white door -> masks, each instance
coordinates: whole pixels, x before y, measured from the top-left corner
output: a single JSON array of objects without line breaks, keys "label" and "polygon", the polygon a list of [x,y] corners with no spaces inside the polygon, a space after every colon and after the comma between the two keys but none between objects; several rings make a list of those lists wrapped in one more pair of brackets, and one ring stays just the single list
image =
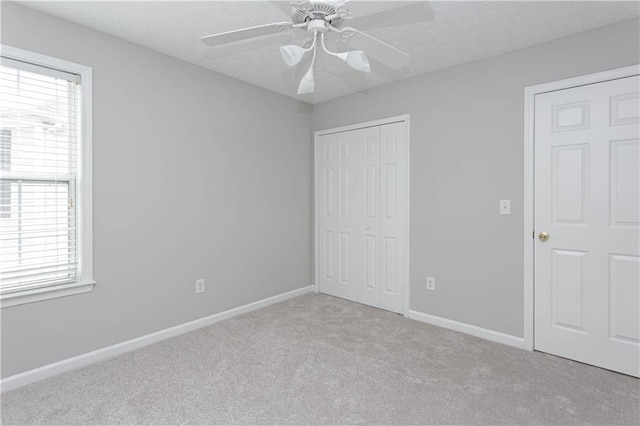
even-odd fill
[{"label": "white door", "polygon": [[357,288],[359,284],[358,223],[359,217],[358,210],[359,164],[362,158],[362,139],[367,137],[369,128],[357,131],[332,134],[320,137],[316,143],[315,154],[316,191],[318,195],[318,204],[316,208],[316,214],[318,230],[316,248],[318,252],[318,278],[320,291],[357,302]]},{"label": "white door", "polygon": [[405,282],[405,233],[407,182],[405,123],[402,122],[318,136],[315,147],[317,204],[316,208],[318,264],[316,265],[319,288],[321,292],[399,313],[403,313]]},{"label": "white door", "polygon": [[367,132],[361,140],[362,152],[359,162],[359,168],[361,179],[360,191],[358,191],[358,219],[359,260],[358,264],[359,268],[357,301],[372,306],[378,307],[380,298],[380,276],[379,272],[380,264],[379,254],[380,250],[380,228],[379,224],[380,214],[380,127],[372,127],[366,129],[358,130],[354,132]]},{"label": "white door", "polygon": [[535,302],[534,349],[636,376],[640,376],[640,231],[639,78],[636,76],[537,95],[535,99]]},{"label": "white door", "polygon": [[406,243],[405,226],[407,202],[408,172],[406,164],[407,152],[404,123],[395,123],[380,127],[380,188],[379,233],[380,261],[379,272],[380,276],[379,307],[393,312],[402,313],[405,287],[405,247]]}]

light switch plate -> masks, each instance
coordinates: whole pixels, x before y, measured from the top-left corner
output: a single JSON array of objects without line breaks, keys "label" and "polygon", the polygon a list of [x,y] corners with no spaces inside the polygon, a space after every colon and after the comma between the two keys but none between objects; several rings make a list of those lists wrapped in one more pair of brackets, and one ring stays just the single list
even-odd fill
[{"label": "light switch plate", "polygon": [[511,207],[510,200],[500,200],[500,214],[503,215],[510,215],[511,213]]}]

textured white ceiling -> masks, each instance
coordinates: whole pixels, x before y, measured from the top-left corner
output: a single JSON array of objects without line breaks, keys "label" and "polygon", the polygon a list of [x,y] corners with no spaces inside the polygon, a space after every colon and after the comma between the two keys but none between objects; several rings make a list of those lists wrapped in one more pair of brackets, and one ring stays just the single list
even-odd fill
[{"label": "textured white ceiling", "polygon": [[[319,54],[316,69],[316,91],[312,95],[296,96],[297,81],[305,69],[300,65],[297,70],[288,68],[280,58],[279,45],[304,42],[307,33],[297,30],[214,48],[208,47],[200,41],[200,36],[274,22],[287,21],[288,2],[236,1],[122,1],[20,2],[26,6],[77,23],[291,97],[311,103],[317,103],[421,74],[522,48],[639,16],[640,2],[578,1],[557,1],[551,2],[529,1],[508,2],[502,1],[438,1],[396,2],[403,6],[385,14],[374,14],[350,20],[347,24],[366,32],[410,54],[413,60],[408,68],[395,71],[371,59],[372,72],[367,75],[351,69],[338,60]],[[368,1],[350,0],[357,3],[357,10],[367,10]]]}]

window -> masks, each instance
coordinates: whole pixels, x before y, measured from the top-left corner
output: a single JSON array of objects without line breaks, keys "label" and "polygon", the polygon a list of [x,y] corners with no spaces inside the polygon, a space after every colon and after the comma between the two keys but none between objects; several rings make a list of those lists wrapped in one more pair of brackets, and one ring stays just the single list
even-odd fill
[{"label": "window", "polygon": [[91,214],[91,150],[90,117],[91,69],[83,66],[2,45],[0,74],[0,297],[3,307],[89,291],[96,284],[92,280]]},{"label": "window", "polygon": [[[9,172],[11,169],[11,130],[5,129],[0,129],[0,171],[5,172]],[[11,202],[10,183],[2,181],[0,184],[0,218],[10,218]]]}]

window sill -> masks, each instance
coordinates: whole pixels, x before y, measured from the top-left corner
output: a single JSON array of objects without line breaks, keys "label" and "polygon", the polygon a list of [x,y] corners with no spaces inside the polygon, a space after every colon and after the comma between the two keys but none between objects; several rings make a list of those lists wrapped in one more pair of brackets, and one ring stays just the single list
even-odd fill
[{"label": "window sill", "polygon": [[67,296],[84,293],[92,291],[96,283],[95,281],[88,281],[84,282],[78,282],[34,289],[14,292],[0,295],[0,308],[4,308],[19,305],[40,301]]}]

